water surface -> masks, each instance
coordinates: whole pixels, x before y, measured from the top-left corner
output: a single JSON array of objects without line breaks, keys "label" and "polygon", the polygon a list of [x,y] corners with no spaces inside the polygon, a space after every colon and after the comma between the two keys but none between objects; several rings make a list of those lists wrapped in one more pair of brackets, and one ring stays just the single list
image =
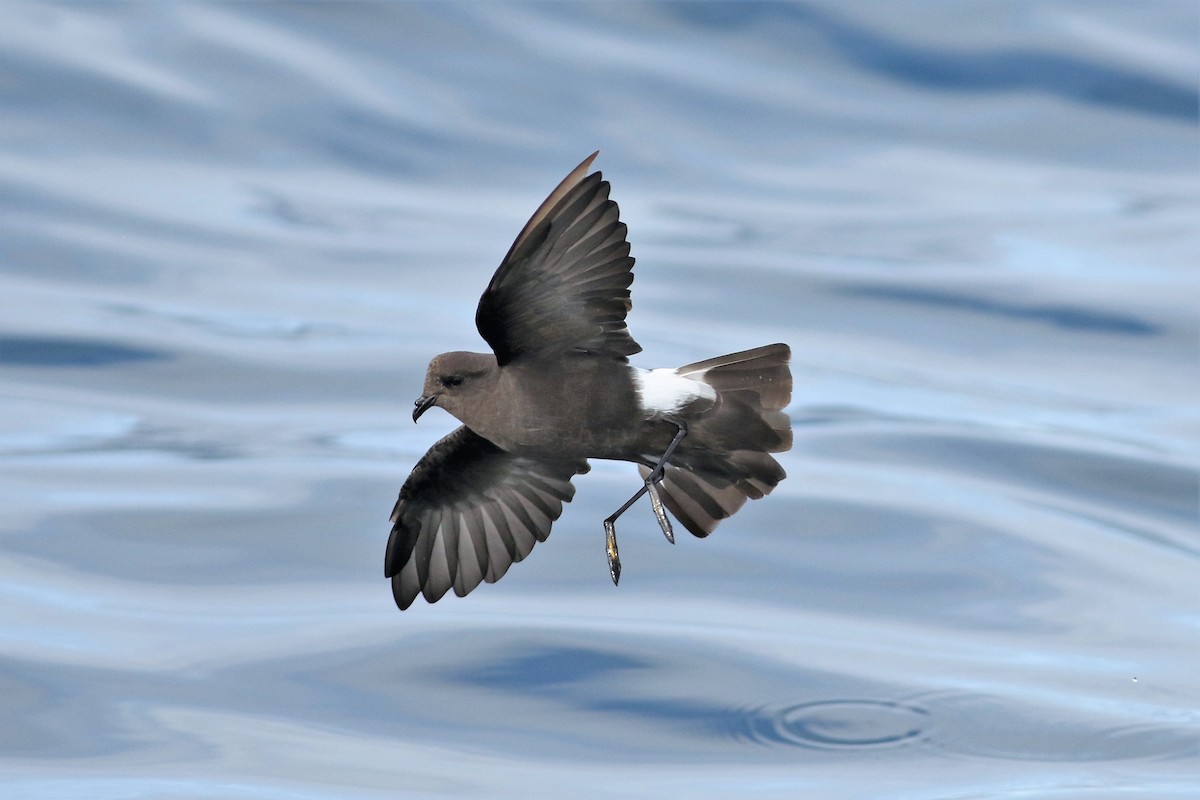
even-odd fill
[{"label": "water surface", "polygon": [[[1200,173],[1197,162],[1198,12],[1191,2],[810,4],[6,4],[0,36],[0,694],[0,795],[27,798],[357,798],[361,797],[1200,798],[1200,532],[1198,528]],[[620,589],[607,576],[600,523],[636,486],[631,465],[596,463],[549,540],[493,587],[398,613],[381,570],[390,507],[409,468],[452,421],[432,412],[414,427],[408,416],[431,354],[482,346],[471,325],[478,294],[526,218],[566,171],[597,147],[638,259],[631,326],[644,368],[673,365],[778,340],[793,346],[795,449],[781,458],[790,479],[705,539],[667,544],[644,507],[624,519]]]}]

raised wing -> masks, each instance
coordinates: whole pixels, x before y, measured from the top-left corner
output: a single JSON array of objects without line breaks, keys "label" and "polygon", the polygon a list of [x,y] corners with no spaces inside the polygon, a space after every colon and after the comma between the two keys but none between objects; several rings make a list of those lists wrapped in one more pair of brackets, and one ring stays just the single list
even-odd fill
[{"label": "raised wing", "polygon": [[634,278],[625,225],[620,221],[618,205],[609,198],[609,185],[598,172],[585,174],[598,153],[593,153],[563,180],[527,222],[480,299],[476,317],[477,329],[493,350],[501,367],[517,359],[581,352],[620,358],[639,352],[641,348],[632,338],[624,322],[631,305],[629,287]]},{"label": "raised wing", "polygon": [[493,582],[503,576],[511,564],[524,558],[538,541],[545,541],[564,504],[573,497],[572,476],[589,471],[586,460],[539,460],[516,456],[494,445],[463,426],[436,443],[418,463],[402,487],[391,518],[394,524],[385,556],[385,575],[391,579],[395,601],[400,609],[407,609],[421,593],[429,603],[438,601],[451,587],[458,596],[465,596],[482,581]]}]

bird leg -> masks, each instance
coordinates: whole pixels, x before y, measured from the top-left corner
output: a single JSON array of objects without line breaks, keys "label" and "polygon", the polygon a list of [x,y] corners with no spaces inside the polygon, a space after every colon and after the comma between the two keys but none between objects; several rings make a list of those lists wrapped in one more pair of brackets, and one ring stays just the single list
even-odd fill
[{"label": "bird leg", "polygon": [[666,511],[659,493],[657,483],[648,480],[645,486],[650,498],[652,509],[663,533],[669,542],[674,545],[675,540],[671,523]]},{"label": "bird leg", "polygon": [[616,541],[614,520],[610,518],[604,521],[604,525],[606,536],[606,551],[610,573],[614,585],[618,585],[621,569],[619,554]]},{"label": "bird leg", "polygon": [[687,428],[683,423],[672,420],[678,429],[672,440],[646,478],[642,487],[615,512],[603,521],[606,535],[606,551],[610,572],[614,585],[618,585],[621,569],[615,531],[615,521],[644,494],[650,494],[652,508],[661,529],[669,542],[674,543],[674,536],[672,526],[666,512],[658,490],[658,484],[662,479],[668,460],[687,433]]}]

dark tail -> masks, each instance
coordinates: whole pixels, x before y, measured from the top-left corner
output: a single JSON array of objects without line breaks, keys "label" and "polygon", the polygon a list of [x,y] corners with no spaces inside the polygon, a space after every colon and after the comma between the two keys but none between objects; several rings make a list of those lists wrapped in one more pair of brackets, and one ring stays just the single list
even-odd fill
[{"label": "dark tail", "polygon": [[[665,507],[692,533],[701,538],[712,532],[720,521],[734,514],[749,499],[758,499],[769,493],[787,475],[770,453],[784,452],[792,447],[791,419],[781,410],[791,401],[792,380],[789,368],[790,348],[785,344],[774,344],[682,366],[676,371],[679,375],[703,382],[717,390],[719,402],[707,415],[690,423],[687,436],[665,470],[660,486]],[[644,479],[650,473],[649,467],[639,466]]]}]

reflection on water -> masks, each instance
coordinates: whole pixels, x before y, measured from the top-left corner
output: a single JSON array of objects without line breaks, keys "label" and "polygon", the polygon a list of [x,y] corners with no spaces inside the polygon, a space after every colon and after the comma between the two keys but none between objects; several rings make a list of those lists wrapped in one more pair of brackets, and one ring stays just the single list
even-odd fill
[{"label": "reflection on water", "polygon": [[[454,4],[142,5],[8,4],[0,39],[0,504],[0,797],[495,797],[1194,798],[1200,722],[1195,643],[1200,630],[1196,276],[1196,8],[1171,2],[1112,6],[1047,4]],[[631,324],[648,367],[683,363],[772,340],[794,347],[796,448],[782,459],[790,478],[706,539],[665,543],[647,508],[631,511],[620,590],[607,579],[600,523],[637,480],[629,465],[595,464],[546,544],[499,582],[464,598],[397,613],[381,571],[389,509],[410,466],[452,423],[442,414],[406,423],[430,354],[480,345],[470,326],[479,291],[532,208],[571,165],[598,146],[638,260]]]}]

